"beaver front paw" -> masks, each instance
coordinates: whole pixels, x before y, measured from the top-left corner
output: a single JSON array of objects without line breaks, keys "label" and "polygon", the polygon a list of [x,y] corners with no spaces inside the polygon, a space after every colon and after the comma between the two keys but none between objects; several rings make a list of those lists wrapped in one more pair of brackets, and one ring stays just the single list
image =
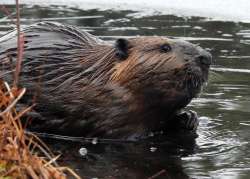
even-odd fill
[{"label": "beaver front paw", "polygon": [[178,114],[177,119],[178,117],[179,123],[181,128],[192,131],[196,131],[199,124],[199,120],[196,112],[191,110],[187,111],[186,111],[182,113]]}]

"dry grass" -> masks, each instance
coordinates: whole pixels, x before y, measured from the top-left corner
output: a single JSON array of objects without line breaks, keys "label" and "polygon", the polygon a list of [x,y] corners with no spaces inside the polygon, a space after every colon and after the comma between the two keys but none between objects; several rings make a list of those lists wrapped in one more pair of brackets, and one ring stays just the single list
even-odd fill
[{"label": "dry grass", "polygon": [[14,88],[10,89],[8,85],[2,81],[0,81],[0,148],[0,178],[20,178],[24,179],[28,178],[37,179],[62,179],[66,178],[65,172],[72,175],[76,178],[80,178],[73,172],[69,168],[63,167],[58,167],[55,161],[58,157],[54,157],[46,146],[39,138],[34,135],[30,134],[29,135],[25,134],[24,130],[21,124],[20,119],[22,115],[30,110],[30,108],[27,108],[21,111],[17,112],[15,109],[15,105],[25,92],[25,89],[20,89]]},{"label": "dry grass", "polygon": [[[28,107],[21,111],[17,111],[15,108],[16,103],[20,100],[25,93],[25,89],[19,89],[18,84],[21,67],[22,58],[23,58],[25,34],[20,32],[20,24],[19,1],[16,0],[16,22],[15,22],[17,29],[17,56],[16,67],[14,75],[13,87],[11,89],[8,84],[0,79],[0,179],[18,178],[23,179],[63,179],[70,175],[74,178],[81,178],[68,167],[59,167],[56,162],[56,159],[60,156],[54,157],[47,146],[36,136],[32,134],[26,134],[21,122],[20,118],[33,107]],[[1,5],[0,6],[0,11],[3,11],[8,17],[14,21],[8,9]]]}]

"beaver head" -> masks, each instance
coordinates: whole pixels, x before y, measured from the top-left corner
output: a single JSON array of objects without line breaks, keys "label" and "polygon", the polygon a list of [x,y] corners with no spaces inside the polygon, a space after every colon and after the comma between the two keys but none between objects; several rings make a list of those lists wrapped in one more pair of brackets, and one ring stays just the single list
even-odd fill
[{"label": "beaver head", "polygon": [[161,107],[170,109],[179,109],[186,106],[190,101],[194,97],[200,92],[203,83],[207,81],[209,68],[212,59],[211,55],[200,47],[191,43],[184,41],[171,39],[160,37],[143,37],[127,40],[123,39],[119,39],[116,41],[117,55],[120,60],[113,68],[114,72],[111,77],[112,80],[129,89],[136,97],[140,98],[141,102],[151,108],[154,106],[159,108]]}]

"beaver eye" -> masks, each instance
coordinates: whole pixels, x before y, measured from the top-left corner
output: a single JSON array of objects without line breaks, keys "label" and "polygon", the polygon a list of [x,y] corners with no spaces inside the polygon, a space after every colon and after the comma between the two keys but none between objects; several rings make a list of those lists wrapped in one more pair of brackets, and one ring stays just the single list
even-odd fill
[{"label": "beaver eye", "polygon": [[164,44],[160,46],[160,51],[162,52],[166,52],[164,53],[171,51],[172,48],[171,47],[169,44]]}]

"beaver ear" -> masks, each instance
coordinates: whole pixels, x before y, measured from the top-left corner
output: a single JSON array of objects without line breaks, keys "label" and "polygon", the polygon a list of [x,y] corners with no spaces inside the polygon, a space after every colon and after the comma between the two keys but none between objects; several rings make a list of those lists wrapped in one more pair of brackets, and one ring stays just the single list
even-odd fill
[{"label": "beaver ear", "polygon": [[122,60],[126,59],[128,57],[129,41],[125,39],[117,39],[115,43],[116,54],[115,52],[116,57]]}]

